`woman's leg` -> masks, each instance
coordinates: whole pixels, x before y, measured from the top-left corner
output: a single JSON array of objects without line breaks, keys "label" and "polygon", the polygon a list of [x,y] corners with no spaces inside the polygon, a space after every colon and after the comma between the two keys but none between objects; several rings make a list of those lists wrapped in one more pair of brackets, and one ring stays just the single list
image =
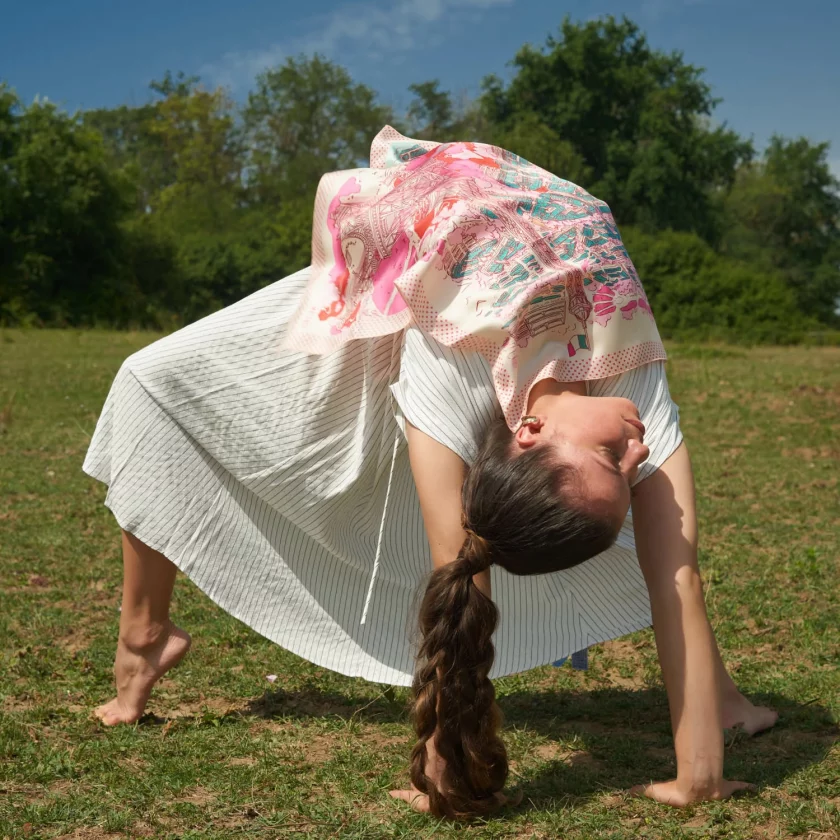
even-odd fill
[{"label": "woman's leg", "polygon": [[748,735],[754,735],[771,727],[775,724],[778,718],[778,712],[768,707],[756,706],[742,694],[727,671],[720,655],[719,648],[715,645],[718,675],[718,683],[720,687],[721,699],[722,721],[724,728],[733,728],[739,725]]},{"label": "woman's leg", "polygon": [[118,644],[114,668],[117,691],[117,697],[96,709],[95,715],[107,725],[135,722],[141,717],[154,684],[188,652],[191,642],[190,636],[169,620],[169,608],[177,569],[165,556],[147,546],[132,534],[122,530],[124,582]]}]

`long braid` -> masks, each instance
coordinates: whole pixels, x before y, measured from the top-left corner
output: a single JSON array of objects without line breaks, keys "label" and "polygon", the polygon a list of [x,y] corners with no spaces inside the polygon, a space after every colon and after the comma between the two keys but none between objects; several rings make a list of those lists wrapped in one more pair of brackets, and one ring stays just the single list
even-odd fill
[{"label": "long braid", "polygon": [[[460,817],[490,813],[498,807],[497,794],[507,778],[508,768],[505,747],[499,736],[501,714],[495,702],[495,691],[488,675],[494,659],[492,636],[498,620],[498,612],[493,602],[478,589],[471,578],[491,565],[491,552],[485,540],[470,531],[456,560],[433,572],[420,609],[420,627],[422,638],[415,675],[413,717],[418,740],[412,752],[411,776],[414,786],[429,796],[431,812],[439,816]],[[438,754],[446,765],[436,786],[426,775],[426,747],[432,737]]]},{"label": "long braid", "polygon": [[[411,754],[411,781],[417,789],[428,795],[431,812],[438,816],[467,817],[487,814],[498,808],[508,769],[505,747],[500,738],[501,716],[489,674],[494,658],[492,636],[499,619],[495,603],[481,592],[471,578],[494,564],[515,575],[542,574],[572,567],[604,551],[615,541],[620,525],[612,516],[594,515],[578,504],[580,482],[576,466],[560,461],[555,451],[543,445],[513,456],[513,438],[503,416],[488,428],[487,437],[461,488],[467,537],[455,560],[432,573],[420,610],[421,643],[415,668],[413,714],[418,741]],[[427,773],[427,749],[431,741],[445,766],[435,768],[436,785]]]}]

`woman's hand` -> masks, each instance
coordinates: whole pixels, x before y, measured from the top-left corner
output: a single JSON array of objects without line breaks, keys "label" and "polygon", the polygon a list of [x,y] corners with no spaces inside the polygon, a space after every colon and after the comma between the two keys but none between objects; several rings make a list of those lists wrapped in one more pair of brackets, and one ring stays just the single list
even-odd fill
[{"label": "woman's hand", "polygon": [[[426,762],[425,769],[426,775],[435,787],[439,790],[439,783],[446,765],[444,759],[439,756],[435,744],[436,735],[426,742]],[[419,790],[411,783],[408,789],[389,791],[392,797],[406,801],[417,811],[427,814],[430,810],[429,796]]]},{"label": "woman's hand", "polygon": [[691,804],[706,801],[716,801],[726,799],[741,792],[754,792],[756,787],[746,782],[722,780],[719,783],[701,788],[694,788],[681,784],[678,780],[634,786],[629,794],[645,797],[661,803],[678,807],[685,807]]},{"label": "woman's hand", "polygon": [[[415,810],[422,813],[428,813],[430,809],[429,796],[418,789],[411,783],[408,789],[392,790],[388,793],[394,798],[405,801]],[[426,775],[437,789],[445,767],[445,761],[437,753],[433,738],[426,742]],[[500,805],[510,804],[518,805],[522,798],[521,792],[516,798],[510,798],[500,791],[494,794]]]},{"label": "woman's hand", "polygon": [[409,789],[397,790],[392,790],[388,793],[394,798],[403,800],[409,803],[413,809],[421,813],[428,813],[430,810],[429,795],[420,792],[412,783]]}]

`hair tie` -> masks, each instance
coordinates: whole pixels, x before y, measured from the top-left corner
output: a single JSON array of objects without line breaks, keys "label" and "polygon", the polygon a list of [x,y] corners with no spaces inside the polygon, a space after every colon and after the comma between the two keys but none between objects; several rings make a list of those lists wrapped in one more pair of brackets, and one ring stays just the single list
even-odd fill
[{"label": "hair tie", "polygon": [[465,552],[470,554],[470,575],[475,575],[488,568],[492,565],[491,552],[491,545],[487,540],[476,533],[470,527],[465,527],[468,546],[466,547]]}]

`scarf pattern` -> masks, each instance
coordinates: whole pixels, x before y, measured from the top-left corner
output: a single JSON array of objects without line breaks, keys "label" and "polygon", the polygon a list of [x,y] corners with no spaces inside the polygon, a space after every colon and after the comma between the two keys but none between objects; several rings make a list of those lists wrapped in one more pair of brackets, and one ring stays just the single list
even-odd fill
[{"label": "scarf pattern", "polygon": [[469,141],[441,144],[407,138],[386,126],[373,141],[370,168],[331,173],[322,178],[316,197],[313,230],[313,272],[307,291],[292,321],[286,347],[325,355],[350,340],[392,334],[412,323],[443,344],[482,353],[491,366],[496,393],[511,430],[518,425],[531,385],[543,378],[574,381],[606,377],[666,357],[645,293],[608,206],[582,189],[501,148]]}]

